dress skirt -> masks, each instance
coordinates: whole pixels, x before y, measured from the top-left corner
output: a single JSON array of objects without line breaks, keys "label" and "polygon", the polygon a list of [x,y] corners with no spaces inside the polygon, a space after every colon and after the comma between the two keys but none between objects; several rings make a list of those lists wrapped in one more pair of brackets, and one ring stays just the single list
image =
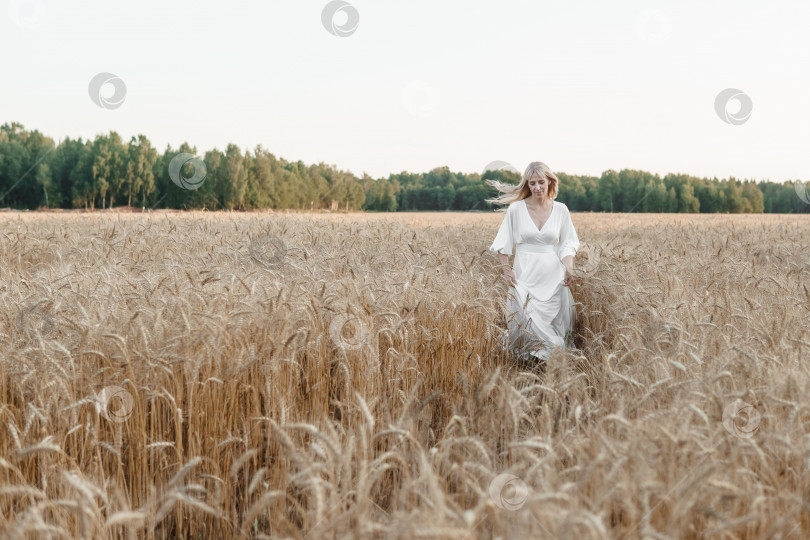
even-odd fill
[{"label": "dress skirt", "polygon": [[507,297],[507,330],[505,334],[505,342],[511,351],[525,361],[545,361],[555,348],[565,348],[571,346],[571,334],[576,321],[576,309],[573,297],[569,288],[562,285],[565,273],[565,268],[555,254],[554,246],[529,245],[523,244],[517,246],[515,262],[516,287],[509,287]]},{"label": "dress skirt", "polygon": [[[519,284],[517,288],[510,286],[507,297],[507,329],[503,337],[503,346],[524,361],[545,361],[553,349],[571,347],[571,334],[576,321],[576,310],[573,297],[568,287],[560,287],[560,291],[545,302],[525,302],[528,297],[524,287]],[[522,303],[519,298],[525,299]]]}]

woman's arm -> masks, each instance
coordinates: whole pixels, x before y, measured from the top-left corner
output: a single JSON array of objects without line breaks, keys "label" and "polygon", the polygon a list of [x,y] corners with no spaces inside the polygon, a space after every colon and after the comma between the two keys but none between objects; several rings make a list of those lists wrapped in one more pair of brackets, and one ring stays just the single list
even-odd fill
[{"label": "woman's arm", "polygon": [[497,254],[499,259],[500,259],[504,277],[511,286],[516,286],[516,280],[515,275],[509,263],[509,256],[505,254],[498,252]]},{"label": "woman's arm", "polygon": [[496,253],[501,263],[504,277],[510,285],[516,286],[516,278],[509,264],[509,257],[512,253],[512,248],[515,241],[515,233],[512,222],[514,205],[510,204],[505,214],[496,237],[489,250]]},{"label": "woman's arm", "polygon": [[563,286],[567,287],[571,285],[573,276],[574,270],[573,266],[574,256],[570,255],[565,255],[561,260],[565,268],[565,274],[563,282]]},{"label": "woman's arm", "polygon": [[560,259],[566,270],[563,285],[567,287],[571,284],[574,272],[574,258],[579,247],[580,243],[569,212],[566,205],[566,210],[561,229],[560,236],[561,244],[559,253]]},{"label": "woman's arm", "polygon": [[562,262],[565,267],[569,272],[573,274],[574,270],[574,256],[570,255],[567,255],[562,258]]}]

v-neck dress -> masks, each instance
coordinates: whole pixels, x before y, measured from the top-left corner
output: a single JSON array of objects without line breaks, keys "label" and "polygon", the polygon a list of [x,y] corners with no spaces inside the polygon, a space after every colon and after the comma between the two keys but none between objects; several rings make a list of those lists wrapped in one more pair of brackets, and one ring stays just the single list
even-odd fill
[{"label": "v-neck dress", "polygon": [[579,248],[580,243],[567,207],[563,202],[553,201],[551,214],[539,230],[533,220],[523,199],[510,204],[496,236],[489,250],[511,255],[515,246],[513,268],[517,283],[517,287],[510,286],[507,298],[507,329],[504,335],[504,345],[528,361],[532,355],[544,361],[554,348],[571,346],[570,335],[575,323],[576,313],[573,297],[568,287],[562,286],[566,271],[561,259],[568,255],[574,256]]}]

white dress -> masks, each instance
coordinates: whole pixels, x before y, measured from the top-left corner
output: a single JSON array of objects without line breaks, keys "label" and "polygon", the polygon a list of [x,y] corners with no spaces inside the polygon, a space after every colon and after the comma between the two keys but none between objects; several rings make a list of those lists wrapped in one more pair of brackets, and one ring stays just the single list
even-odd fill
[{"label": "white dress", "polygon": [[576,321],[576,311],[573,298],[569,288],[562,285],[565,275],[565,268],[561,260],[568,255],[575,256],[580,244],[567,207],[564,203],[554,201],[551,213],[541,229],[537,228],[528,211],[525,199],[510,204],[496,237],[489,250],[511,255],[516,244],[513,268],[516,277],[517,287],[510,286],[507,298],[507,329],[504,334],[504,345],[527,361],[533,356],[545,361],[554,348],[570,346],[570,334]]}]

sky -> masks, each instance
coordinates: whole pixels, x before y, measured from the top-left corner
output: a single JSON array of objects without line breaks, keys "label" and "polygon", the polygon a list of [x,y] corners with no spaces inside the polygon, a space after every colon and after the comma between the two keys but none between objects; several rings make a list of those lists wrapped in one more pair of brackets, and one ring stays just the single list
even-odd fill
[{"label": "sky", "polygon": [[[706,177],[783,181],[810,178],[810,45],[810,1],[502,0],[498,2],[443,0],[354,0],[336,8],[325,0],[193,1],[3,0],[5,9],[0,12],[0,124],[15,121],[56,139],[89,137],[115,130],[125,139],[144,133],[159,150],[189,142],[200,153],[234,143],[247,150],[260,146],[286,160],[329,164],[356,174],[379,178],[404,171],[425,172],[441,165],[462,173],[480,172],[498,159],[522,172],[530,161],[544,161],[555,172],[597,176],[607,169],[638,169],[660,174],[683,173]],[[123,102],[117,99],[112,83],[90,92],[91,81],[102,72],[124,82]],[[742,97],[715,102],[725,89]]]}]

